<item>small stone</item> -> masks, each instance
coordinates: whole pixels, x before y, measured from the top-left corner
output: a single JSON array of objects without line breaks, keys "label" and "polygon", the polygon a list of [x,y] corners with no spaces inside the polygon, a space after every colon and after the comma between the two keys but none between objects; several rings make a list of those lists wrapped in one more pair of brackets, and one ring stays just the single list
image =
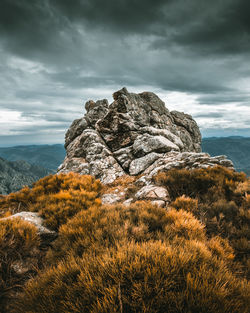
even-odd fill
[{"label": "small stone", "polygon": [[150,202],[154,205],[158,205],[157,206],[162,208],[166,206],[166,202],[162,200],[155,200]]},{"label": "small stone", "polygon": [[168,201],[169,199],[169,194],[167,189],[163,187],[159,187],[154,185],[143,186],[135,195],[135,199],[136,198],[139,200],[145,199],[152,200],[152,199],[157,200],[159,199],[160,200]]},{"label": "small stone", "polygon": [[130,198],[126,200],[123,202],[123,205],[128,206],[132,204],[133,202],[133,198]]},{"label": "small stone", "polygon": [[119,202],[121,200],[122,196],[118,196],[120,195],[109,193],[111,194],[104,194],[101,198],[103,204],[113,204]]}]

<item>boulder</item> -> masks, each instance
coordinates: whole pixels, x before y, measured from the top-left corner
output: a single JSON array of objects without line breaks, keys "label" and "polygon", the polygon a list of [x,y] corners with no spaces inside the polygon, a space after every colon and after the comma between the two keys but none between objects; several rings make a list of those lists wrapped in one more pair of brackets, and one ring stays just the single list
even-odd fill
[{"label": "boulder", "polygon": [[137,137],[133,144],[133,151],[135,156],[143,156],[148,154],[152,152],[156,152],[161,153],[172,151],[179,151],[179,147],[174,143],[165,137],[161,135],[157,135],[155,136],[145,133],[145,134],[138,136]]}]

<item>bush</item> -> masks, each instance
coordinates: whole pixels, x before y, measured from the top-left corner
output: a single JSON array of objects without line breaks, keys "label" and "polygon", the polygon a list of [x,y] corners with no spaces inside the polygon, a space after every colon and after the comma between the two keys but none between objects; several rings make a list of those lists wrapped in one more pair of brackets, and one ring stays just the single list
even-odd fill
[{"label": "bush", "polygon": [[213,168],[188,170],[184,169],[178,170],[171,170],[166,173],[158,173],[154,179],[156,183],[166,186],[168,188],[172,201],[170,205],[178,210],[182,209],[192,212],[200,221],[206,225],[206,232],[209,237],[219,235],[224,238],[228,238],[230,243],[235,250],[236,255],[235,260],[239,261],[243,267],[242,270],[247,277],[249,271],[247,259],[250,257],[249,248],[246,250],[246,244],[250,239],[250,197],[249,193],[250,180],[246,178],[245,174],[236,172],[219,166]]},{"label": "bush", "polygon": [[[22,283],[31,275],[33,275],[37,272],[41,255],[38,253],[38,249],[40,242],[37,232],[36,227],[18,218],[13,219],[8,219],[0,220],[0,300],[0,311],[2,312],[5,305],[8,300],[8,296],[11,290],[13,292],[19,290]],[[28,259],[28,262],[24,268],[24,259]]]},{"label": "bush", "polygon": [[227,268],[223,261],[212,255],[204,243],[191,240],[181,242],[172,246],[159,241],[143,243],[137,243],[131,242],[126,245],[122,245],[116,250],[111,249],[100,256],[89,254],[80,258],[70,256],[55,267],[51,268],[28,283],[25,292],[12,312],[46,313],[96,312],[143,312],[147,313],[160,312],[199,312],[214,313],[218,312],[243,313],[248,313],[248,298],[250,290],[246,281],[237,279]]},{"label": "bush", "polygon": [[[81,176],[73,173],[49,176],[37,182],[31,190],[27,186],[19,192],[0,198],[0,207],[3,215],[7,216],[16,211],[26,210],[39,212],[45,219],[46,224],[58,231],[58,236],[44,258],[38,251],[39,241],[32,225],[27,239],[22,231],[29,226],[17,220],[20,224],[17,228],[14,222],[1,221],[4,225],[10,223],[11,226],[4,226],[2,235],[2,250],[9,256],[8,262],[3,264],[10,264],[10,275],[4,276],[4,288],[16,288],[17,264],[20,256],[36,269],[25,278],[31,278],[24,287],[17,300],[7,311],[12,313],[53,312],[211,312],[248,312],[249,285],[244,277],[250,273],[248,260],[249,248],[250,197],[248,181],[244,175],[220,167],[216,168],[189,171],[177,170],[158,174],[154,180],[169,189],[172,200],[168,208],[161,208],[146,201],[139,201],[128,206],[120,204],[110,205],[101,205],[99,195],[116,190],[125,192],[124,197],[129,197],[130,193],[138,188],[134,178],[124,177],[110,185],[102,187],[99,181],[89,176]],[[38,272],[36,279],[31,277]],[[38,253],[35,260],[33,253]],[[28,243],[22,246],[23,241]],[[40,261],[43,266],[41,270]]]},{"label": "bush", "polygon": [[186,211],[187,211],[198,214],[198,201],[197,199],[193,199],[184,195],[183,196],[176,198],[170,205],[178,210],[182,209]]},{"label": "bush", "polygon": [[39,212],[41,216],[45,219],[45,223],[53,230],[57,230],[59,226],[67,221],[67,219],[72,217],[81,210],[85,210],[92,205],[98,206],[102,203],[98,197],[101,191],[102,186],[99,180],[95,180],[92,176],[86,175],[83,176],[73,173],[68,174],[50,175],[37,181],[31,189],[27,187],[16,193],[12,193],[9,195],[0,199],[0,207],[2,208],[2,212],[10,211],[14,213],[18,211],[34,211]]},{"label": "bush", "polygon": [[182,169],[178,170],[174,169],[170,170],[167,172],[160,172],[154,177],[154,181],[158,184],[162,185],[167,186],[172,200],[183,195],[193,198],[212,200],[219,196],[219,199],[222,196],[229,200],[232,196],[233,192],[236,188],[238,184],[246,181],[246,175],[243,173],[238,173],[223,167],[219,166],[205,169],[192,169],[194,170]]},{"label": "bush", "polygon": [[85,211],[81,211],[65,224],[60,227],[58,239],[54,242],[54,248],[49,254],[48,258],[52,264],[56,258],[61,258],[68,254],[73,254],[80,257],[85,253],[91,252],[96,254],[100,254],[107,248],[115,247],[129,241],[142,242],[153,240],[169,241],[175,238],[181,238],[201,240],[205,240],[204,226],[191,214],[182,210],[178,212],[174,209],[167,211],[163,208],[158,207],[146,202],[139,202],[127,207],[120,205],[107,205],[100,207],[93,207]]}]

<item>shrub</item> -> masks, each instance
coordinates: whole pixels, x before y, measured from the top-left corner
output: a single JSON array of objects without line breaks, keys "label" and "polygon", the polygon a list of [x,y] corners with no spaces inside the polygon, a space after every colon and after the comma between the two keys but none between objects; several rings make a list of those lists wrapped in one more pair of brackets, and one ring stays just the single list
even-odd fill
[{"label": "shrub", "polygon": [[67,254],[73,254],[77,256],[81,256],[85,253],[93,252],[96,254],[100,254],[107,248],[115,247],[124,243],[131,241],[140,242],[152,240],[157,240],[168,241],[177,238],[204,240],[205,238],[204,226],[191,214],[182,210],[178,212],[174,209],[167,211],[163,208],[158,207],[146,202],[139,202],[127,207],[120,205],[107,205],[100,207],[93,207],[85,211],[81,211],[65,224],[60,227],[58,239],[54,242],[54,248],[49,254],[48,258],[51,264],[55,258],[63,257]]},{"label": "shrub", "polygon": [[[17,291],[28,276],[36,273],[38,269],[41,255],[38,253],[38,249],[40,242],[37,232],[36,227],[18,218],[14,219],[8,219],[0,220],[0,300],[0,311],[2,312],[5,305],[8,300],[8,296],[12,290],[12,292]],[[28,263],[23,262],[28,258]]]},{"label": "shrub", "polygon": [[158,173],[154,179],[156,183],[166,186],[168,188],[172,201],[170,205],[178,210],[183,209],[191,212],[206,225],[206,232],[209,237],[219,235],[224,238],[228,238],[230,243],[235,250],[235,260],[240,262],[246,275],[248,271],[247,266],[247,260],[249,256],[249,249],[246,249],[246,241],[250,241],[250,198],[249,193],[250,180],[246,178],[245,174],[236,172],[219,166],[213,168],[188,170],[184,169],[178,170],[171,170],[165,173]]},{"label": "shrub", "polygon": [[59,226],[67,221],[67,219],[72,217],[80,211],[86,209],[92,205],[99,206],[102,202],[98,199],[102,186],[99,180],[95,180],[92,176],[88,175],[83,176],[73,173],[68,174],[50,175],[37,181],[31,189],[27,187],[16,193],[13,193],[0,199],[0,206],[3,213],[10,210],[13,214],[18,211],[34,211],[39,212],[41,216],[45,219],[45,223],[52,229],[57,230]]},{"label": "shrub", "polygon": [[238,173],[228,169],[224,167],[219,166],[205,169],[192,169],[194,170],[182,169],[178,170],[174,169],[170,170],[167,172],[160,172],[154,177],[154,181],[158,184],[167,186],[172,200],[183,195],[193,198],[214,199],[218,196],[221,197],[221,193],[228,199],[232,196],[233,192],[236,188],[238,184],[246,181],[246,175],[243,173]]},{"label": "shrub", "polygon": [[184,195],[183,196],[176,198],[170,205],[178,210],[182,209],[186,211],[187,211],[198,214],[198,201],[197,199],[193,199]]},{"label": "shrub", "polygon": [[80,258],[70,256],[55,267],[49,269],[27,284],[24,294],[15,307],[14,312],[45,313],[96,312],[143,312],[147,313],[166,312],[201,312],[248,313],[249,284],[244,280],[237,279],[227,268],[223,261],[212,255],[204,243],[191,240],[181,242],[172,246],[159,241],[140,243],[131,242],[126,245],[121,245],[115,252],[111,249],[100,256],[89,254]]},{"label": "shrub", "polygon": [[[38,211],[44,218],[47,225],[58,231],[58,236],[43,261],[43,269],[39,271],[38,277],[29,279],[13,308],[12,313],[53,312],[206,312],[248,312],[249,286],[245,278],[250,273],[248,260],[249,248],[250,197],[248,193],[248,181],[244,175],[217,166],[212,169],[192,170],[176,170],[158,174],[155,178],[156,184],[162,184],[169,189],[172,200],[168,208],[161,208],[146,201],[139,201],[128,206],[120,204],[102,206],[99,197],[102,193],[112,192],[114,188],[126,192],[126,198],[139,187],[135,183],[135,178],[123,177],[108,186],[102,187],[99,181],[89,176],[82,176],[72,173],[49,176],[37,182],[31,189],[26,187],[19,192],[0,198],[0,207],[4,216],[20,210]],[[3,232],[3,245],[10,255],[9,264],[11,269],[16,268],[15,256],[12,262],[13,249],[19,253],[21,245],[12,245],[19,240],[13,224]],[[29,261],[39,245],[35,234],[31,241],[22,235],[29,249],[24,246],[21,256]],[[37,272],[40,267],[34,260],[35,272],[31,272],[31,276]],[[16,286],[15,280],[11,279],[9,287]],[[8,240],[10,249],[5,245]],[[11,272],[8,277],[14,277]]]}]

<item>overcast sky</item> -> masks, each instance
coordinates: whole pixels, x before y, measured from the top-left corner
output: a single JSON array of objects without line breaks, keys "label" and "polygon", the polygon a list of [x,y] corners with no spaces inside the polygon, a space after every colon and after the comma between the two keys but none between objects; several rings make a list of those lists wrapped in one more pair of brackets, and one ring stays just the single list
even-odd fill
[{"label": "overcast sky", "polygon": [[80,118],[84,113],[84,103],[89,99],[96,100],[106,98],[111,101],[113,92],[125,86],[132,92],[153,91],[166,103],[167,108],[191,114],[198,121],[203,137],[237,135],[250,136],[250,0],[71,0],[0,0],[0,146],[9,145],[51,143],[64,143],[64,132],[75,118]]}]

